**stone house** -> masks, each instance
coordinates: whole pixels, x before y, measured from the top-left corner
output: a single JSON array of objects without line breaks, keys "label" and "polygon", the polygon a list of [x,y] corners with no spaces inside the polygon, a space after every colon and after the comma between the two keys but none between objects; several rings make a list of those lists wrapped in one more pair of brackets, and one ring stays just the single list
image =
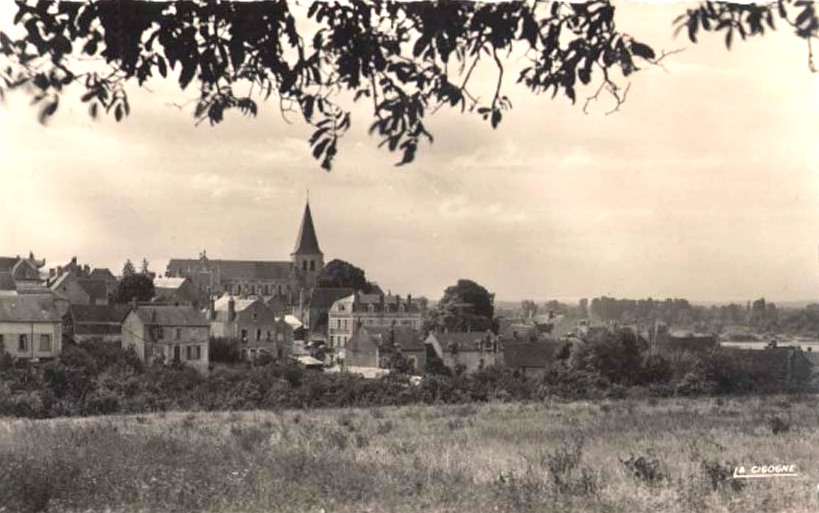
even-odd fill
[{"label": "stone house", "polygon": [[393,355],[400,353],[407,359],[415,372],[423,372],[426,367],[426,347],[416,330],[406,327],[379,328],[360,326],[354,333],[348,342],[345,351],[345,358],[344,365],[348,368],[375,368],[388,369]]},{"label": "stone house", "polygon": [[197,308],[204,307],[208,300],[207,294],[200,292],[189,278],[183,277],[154,278],[155,296],[152,301],[159,304],[190,306]]},{"label": "stone house", "polygon": [[0,353],[5,352],[17,359],[37,360],[55,358],[60,354],[62,346],[62,319],[56,307],[54,297],[50,295],[18,295],[0,295]]},{"label": "stone house", "polygon": [[399,327],[420,330],[423,312],[420,303],[416,301],[409,295],[405,298],[397,295],[387,294],[366,294],[359,291],[349,296],[340,299],[334,302],[328,313],[328,330],[327,334],[330,347],[342,353],[346,345],[359,325],[369,328],[382,328]]},{"label": "stone house", "polygon": [[104,305],[108,304],[110,299],[109,292],[109,286],[104,280],[92,279],[83,271],[79,271],[72,270],[63,273],[50,282],[49,287],[51,290],[67,298],[71,304],[94,305]]},{"label": "stone house", "polygon": [[281,317],[277,318],[272,309],[262,299],[237,299],[230,296],[225,296],[213,301],[207,313],[210,324],[210,336],[238,340],[240,353],[243,360],[254,360],[264,354],[268,355],[279,361],[283,361],[291,354],[293,345],[293,327]]},{"label": "stone house", "polygon": [[80,345],[86,343],[97,341],[122,346],[122,326],[125,318],[130,311],[130,306],[117,304],[109,305],[80,305],[76,304],[69,306],[68,311],[63,317],[63,328],[66,339],[71,340]]},{"label": "stone house", "polygon": [[462,366],[466,372],[471,372],[490,366],[501,364],[503,360],[503,353],[499,351],[497,336],[490,331],[460,332],[434,332],[428,335],[425,342],[432,350],[434,354],[446,366],[453,369]]},{"label": "stone house", "polygon": [[131,309],[123,322],[122,331],[122,349],[133,347],[139,357],[148,364],[159,362],[166,364],[180,362],[190,366],[203,373],[207,371],[209,366],[208,349],[210,330],[210,324],[207,318],[200,312],[191,307],[183,306],[132,305]]}]

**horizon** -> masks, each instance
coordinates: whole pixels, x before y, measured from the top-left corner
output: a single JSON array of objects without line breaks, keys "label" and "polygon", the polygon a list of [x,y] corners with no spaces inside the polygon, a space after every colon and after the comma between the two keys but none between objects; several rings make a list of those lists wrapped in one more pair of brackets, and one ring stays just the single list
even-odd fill
[{"label": "horizon", "polygon": [[[47,127],[37,124],[37,111],[20,92],[9,93],[0,107],[0,150],[4,156],[0,197],[0,255],[34,254],[53,263],[72,258],[119,274],[127,257],[138,267],[144,256],[160,275],[171,258],[195,258],[204,248],[212,259],[288,260],[296,236],[307,190],[325,263],[338,257],[361,268],[384,289],[437,299],[460,278],[473,279],[504,301],[554,297],[685,298],[692,302],[743,302],[762,297],[777,303],[819,301],[816,228],[819,218],[819,128],[819,77],[807,70],[805,45],[783,29],[725,50],[721,36],[705,35],[697,46],[675,37],[670,22],[687,4],[617,4],[617,25],[661,50],[686,49],[665,59],[666,70],[652,68],[633,75],[627,101],[616,113],[606,116],[607,104],[592,105],[588,116],[582,112],[583,90],[578,105],[534,95],[508,81],[508,92],[514,107],[495,131],[477,118],[444,110],[429,118],[435,144],[420,147],[415,162],[401,169],[393,166],[396,156],[377,149],[377,141],[367,136],[367,105],[353,106],[353,128],[342,141],[334,171],[325,173],[309,155],[307,127],[284,122],[271,102],[263,104],[258,119],[245,119],[232,114],[218,127],[195,127],[190,111],[176,108],[189,94],[177,90],[171,80],[149,80],[150,92],[129,87],[133,113],[119,125],[111,119],[90,120],[81,103],[65,101]],[[14,7],[0,6],[0,29],[7,30]],[[478,83],[493,83],[495,76],[476,72]]]}]

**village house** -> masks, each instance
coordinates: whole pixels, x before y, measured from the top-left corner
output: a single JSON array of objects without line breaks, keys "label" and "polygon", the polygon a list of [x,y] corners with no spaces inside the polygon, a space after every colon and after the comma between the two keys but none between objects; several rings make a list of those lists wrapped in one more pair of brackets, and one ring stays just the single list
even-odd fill
[{"label": "village house", "polygon": [[706,334],[698,334],[687,332],[677,332],[670,330],[665,324],[657,324],[654,328],[653,339],[651,345],[654,351],[662,353],[675,352],[706,352],[714,349],[718,347],[718,343],[717,339],[714,335]]},{"label": "village house", "polygon": [[379,328],[360,326],[355,331],[347,343],[344,353],[344,366],[347,370],[354,371],[359,368],[372,368],[389,369],[391,360],[399,352],[408,362],[412,371],[422,373],[426,367],[426,347],[417,330],[406,327]]},{"label": "village house", "polygon": [[91,342],[102,342],[118,346],[122,346],[122,328],[123,322],[130,310],[130,306],[114,304],[110,305],[82,305],[76,304],[70,306],[67,313],[63,317],[63,328],[65,338],[80,345]]},{"label": "village house", "polygon": [[446,366],[452,369],[462,367],[465,372],[471,372],[490,366],[501,364],[503,360],[503,354],[499,350],[497,337],[491,331],[479,332],[453,332],[434,332],[429,334],[425,342],[431,348],[433,353]]},{"label": "village house", "polygon": [[153,280],[155,291],[155,295],[152,301],[153,303],[183,306],[204,307],[208,300],[207,295],[198,290],[190,279],[185,277],[176,277],[166,278],[154,278]]},{"label": "village house", "polygon": [[328,313],[328,329],[327,333],[329,344],[331,348],[343,350],[358,325],[370,328],[382,328],[399,327],[420,330],[422,319],[422,306],[409,295],[405,298],[397,295],[386,294],[366,294],[359,291],[334,302]]},{"label": "village house", "polygon": [[49,288],[53,291],[67,298],[71,304],[92,305],[104,305],[108,304],[110,299],[108,286],[105,281],[88,278],[88,274],[83,271],[69,271],[61,274],[50,283]]},{"label": "village house", "polygon": [[141,359],[147,363],[161,362],[165,364],[180,362],[190,366],[203,373],[207,371],[209,366],[208,349],[210,326],[207,318],[200,312],[191,307],[181,306],[132,305],[131,310],[124,320],[122,330],[122,349],[133,348]]},{"label": "village house", "polygon": [[515,369],[528,376],[542,376],[555,360],[558,350],[558,344],[553,340],[542,339],[533,341],[522,341],[504,342],[502,346],[503,360],[503,365],[508,368]]},{"label": "village house", "polygon": [[281,296],[289,306],[296,306],[300,297],[304,298],[315,285],[319,274],[324,266],[324,258],[319,246],[309,204],[306,204],[295,248],[289,261],[253,261],[210,259],[203,250],[198,259],[171,259],[167,267],[166,277],[188,277],[200,292],[207,295],[222,294],[229,294],[240,297],[260,297]]},{"label": "village house", "polygon": [[213,302],[207,311],[210,324],[210,336],[224,338],[238,341],[241,358],[245,360],[254,360],[265,354],[279,361],[283,361],[291,354],[293,346],[293,328],[285,319],[276,317],[274,312],[260,299],[237,299],[230,296],[224,296]]},{"label": "village house", "polygon": [[349,287],[331,288],[318,287],[313,289],[309,297],[300,306],[299,317],[303,322],[306,328],[318,336],[326,335],[327,333],[329,319],[328,314],[334,303],[339,300],[354,294],[355,290]]},{"label": "village house", "polygon": [[28,258],[21,258],[19,255],[15,257],[0,257],[0,290],[15,290],[22,285],[37,285],[43,283],[43,278],[40,270],[45,264],[45,259],[37,260],[31,251]]},{"label": "village house", "polygon": [[53,296],[47,295],[0,295],[0,353],[4,352],[16,359],[36,360],[54,358],[60,354],[62,338],[62,319],[56,307]]}]

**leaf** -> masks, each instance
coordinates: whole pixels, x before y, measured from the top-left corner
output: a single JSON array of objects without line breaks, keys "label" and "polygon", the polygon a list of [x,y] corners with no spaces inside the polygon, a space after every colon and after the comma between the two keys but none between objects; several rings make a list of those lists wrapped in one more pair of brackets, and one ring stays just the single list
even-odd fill
[{"label": "leaf", "polygon": [[633,41],[631,45],[631,52],[635,55],[644,59],[648,60],[655,59],[656,55],[653,49],[649,46],[645,44],[635,41]]},{"label": "leaf", "polygon": [[318,159],[325,149],[329,143],[331,139],[329,138],[324,138],[320,142],[313,147],[312,153],[314,158]]},{"label": "leaf", "polygon": [[157,60],[157,66],[160,74],[163,78],[167,77],[167,65],[165,61],[162,57],[158,57]]},{"label": "leaf", "polygon": [[180,74],[179,82],[182,89],[185,89],[192,80],[196,71],[197,65],[193,59],[189,58],[182,63],[182,70]]},{"label": "leaf", "polygon": [[92,119],[96,119],[98,114],[98,104],[99,103],[95,102],[90,105],[89,112],[92,118]]},{"label": "leaf", "polygon": [[697,20],[695,16],[691,16],[688,21],[687,26],[689,39],[696,44],[697,41],[696,35],[697,29]]},{"label": "leaf", "polygon": [[60,97],[55,97],[53,101],[47,104],[41,111],[39,115],[39,122],[44,125],[50,117],[54,115],[58,107],[58,98]]},{"label": "leaf", "polygon": [[493,109],[491,117],[491,124],[493,129],[497,127],[501,120],[502,116],[500,109]]},{"label": "leaf", "polygon": [[121,104],[117,104],[114,110],[114,112],[115,118],[117,122],[120,122],[123,116],[123,111],[122,106]]}]

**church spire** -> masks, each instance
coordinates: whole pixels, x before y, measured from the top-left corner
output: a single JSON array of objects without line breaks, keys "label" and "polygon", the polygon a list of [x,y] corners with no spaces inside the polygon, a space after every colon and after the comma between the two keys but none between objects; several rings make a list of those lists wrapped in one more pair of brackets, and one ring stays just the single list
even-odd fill
[{"label": "church spire", "polygon": [[295,248],[293,255],[322,254],[318,242],[312,218],[309,202],[308,199],[305,209]]}]

